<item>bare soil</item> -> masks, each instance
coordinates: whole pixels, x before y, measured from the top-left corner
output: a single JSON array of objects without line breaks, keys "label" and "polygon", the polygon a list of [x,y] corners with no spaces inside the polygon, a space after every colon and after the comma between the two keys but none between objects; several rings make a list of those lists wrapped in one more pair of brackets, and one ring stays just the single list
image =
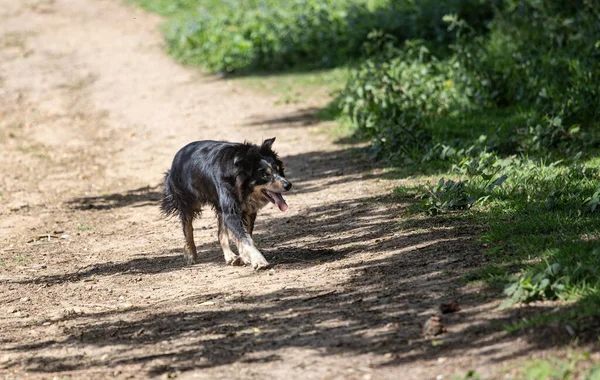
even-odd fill
[{"label": "bare soil", "polygon": [[[472,369],[485,377],[496,378],[515,370],[523,359],[560,353],[567,333],[561,329],[549,333],[512,336],[497,326],[524,313],[525,309],[498,310],[494,293],[462,282],[463,275],[481,264],[483,248],[474,237],[483,229],[442,219],[424,219],[408,226],[403,223],[405,205],[390,196],[392,188],[410,179],[395,179],[354,147],[335,144],[311,115],[312,108],[325,104],[328,99],[314,97],[299,104],[278,105],[277,99],[179,65],[164,53],[158,27],[162,19],[116,0],[0,0],[0,329],[0,372],[7,378],[164,378],[413,379],[449,378]],[[258,142],[273,136],[295,190],[287,198],[290,209],[284,213],[270,206],[258,218],[255,241],[274,267],[268,271],[226,266],[217,242],[215,217],[206,213],[195,225],[201,264],[186,266],[182,257],[183,237],[177,222],[160,218],[157,205],[162,177],[176,151],[190,141],[205,139]],[[430,317],[439,314],[439,304],[456,300],[462,310],[441,317],[447,331],[435,337],[424,337],[421,325]],[[541,311],[555,306],[537,305]]]}]

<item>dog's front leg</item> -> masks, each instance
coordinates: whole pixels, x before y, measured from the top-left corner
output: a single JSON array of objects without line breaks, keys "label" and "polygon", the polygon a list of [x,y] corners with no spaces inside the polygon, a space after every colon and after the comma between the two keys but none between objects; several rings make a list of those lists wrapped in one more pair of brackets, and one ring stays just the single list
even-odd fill
[{"label": "dog's front leg", "polygon": [[219,192],[220,204],[220,208],[222,215],[224,225],[234,236],[237,242],[240,256],[244,262],[250,263],[255,270],[266,269],[269,265],[265,258],[255,246],[251,237],[248,233],[244,224],[241,208],[237,200],[231,196],[231,193],[221,188]]},{"label": "dog's front leg", "polygon": [[242,259],[231,250],[229,240],[228,232],[223,220],[222,214],[218,214],[218,237],[221,247],[223,251],[226,264],[234,266],[240,265],[244,264],[243,263]]},{"label": "dog's front leg", "polygon": [[[254,226],[254,222],[256,218],[256,213],[248,213],[244,212],[242,215],[242,220],[245,230],[251,239],[252,235]],[[251,260],[250,253],[245,251],[245,245],[241,241],[236,239],[235,241],[240,258],[244,264],[248,265],[252,264]]]}]

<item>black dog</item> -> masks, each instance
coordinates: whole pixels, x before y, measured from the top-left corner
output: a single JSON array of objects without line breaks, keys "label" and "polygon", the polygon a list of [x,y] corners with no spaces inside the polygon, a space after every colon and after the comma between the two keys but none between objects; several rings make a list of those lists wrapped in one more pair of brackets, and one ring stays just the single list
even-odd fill
[{"label": "black dog", "polygon": [[[171,169],[166,173],[161,208],[164,216],[178,215],[181,221],[185,238],[184,256],[190,265],[197,261],[197,254],[193,236],[192,220],[201,213],[202,206],[209,205],[215,210],[218,218],[218,236],[224,255],[226,263],[232,265],[251,264],[254,269],[264,269],[269,265],[252,240],[252,234],[257,212],[269,202],[273,203],[282,211],[286,211],[288,207],[281,193],[290,190],[292,184],[285,179],[283,164],[271,147],[276,138],[271,138],[263,142],[261,146],[248,143],[233,143],[217,141],[199,141],[188,144],[175,155]],[[233,253],[229,245],[229,230],[237,242],[239,256]]]}]

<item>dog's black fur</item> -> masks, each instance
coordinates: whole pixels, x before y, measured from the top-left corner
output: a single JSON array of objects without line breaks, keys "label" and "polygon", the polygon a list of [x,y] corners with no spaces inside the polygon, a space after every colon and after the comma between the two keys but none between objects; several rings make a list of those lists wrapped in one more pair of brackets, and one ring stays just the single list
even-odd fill
[{"label": "dog's black fur", "polygon": [[[166,173],[161,208],[164,215],[180,217],[186,242],[184,250],[184,255],[190,264],[196,262],[197,256],[193,235],[192,220],[201,213],[203,206],[210,205],[217,214],[219,226],[219,239],[227,263],[233,265],[250,264],[256,269],[266,268],[269,264],[255,247],[252,238],[253,227],[258,210],[270,202],[275,204],[284,212],[288,207],[280,193],[290,190],[292,184],[285,179],[283,164],[272,148],[275,137],[263,142],[261,146],[248,143],[234,143],[219,141],[199,141],[188,144],[175,155],[171,169]],[[232,233],[238,248],[239,256],[234,254],[229,247],[228,230]]]}]

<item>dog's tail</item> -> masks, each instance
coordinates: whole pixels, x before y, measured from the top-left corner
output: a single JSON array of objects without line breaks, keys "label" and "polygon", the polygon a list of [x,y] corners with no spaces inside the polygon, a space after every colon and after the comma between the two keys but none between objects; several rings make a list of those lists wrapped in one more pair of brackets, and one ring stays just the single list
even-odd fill
[{"label": "dog's tail", "polygon": [[170,217],[178,214],[179,208],[177,195],[177,190],[178,189],[174,188],[172,180],[170,176],[171,171],[167,171],[165,174],[163,189],[163,196],[160,204],[160,208],[162,213],[164,217]]},{"label": "dog's tail", "polygon": [[194,197],[184,190],[185,186],[179,176],[171,170],[165,173],[165,178],[163,188],[163,196],[160,205],[161,213],[166,217],[178,216],[183,220],[192,219],[201,212],[194,207],[196,201]]}]

